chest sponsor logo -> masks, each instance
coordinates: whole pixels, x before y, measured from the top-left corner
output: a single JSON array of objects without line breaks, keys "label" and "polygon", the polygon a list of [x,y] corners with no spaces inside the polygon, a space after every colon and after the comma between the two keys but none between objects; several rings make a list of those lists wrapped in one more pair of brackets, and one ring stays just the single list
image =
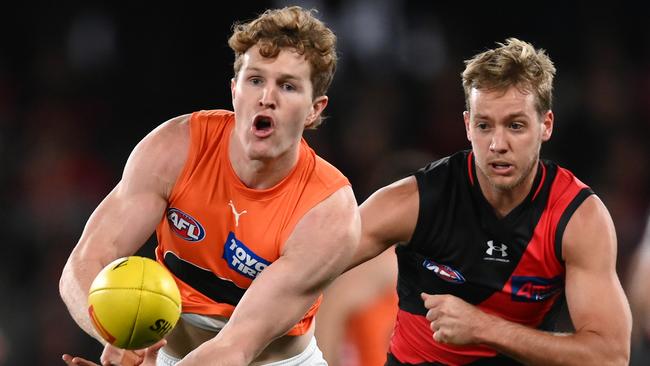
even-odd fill
[{"label": "chest sponsor logo", "polygon": [[167,211],[167,219],[170,225],[171,230],[178,236],[187,241],[196,242],[201,241],[205,236],[205,231],[201,224],[198,221],[188,214],[176,208],[169,208]]},{"label": "chest sponsor logo", "polygon": [[512,300],[520,302],[538,302],[546,300],[561,290],[562,282],[560,277],[551,278],[551,279],[539,277],[519,276],[512,276]]},{"label": "chest sponsor logo", "polygon": [[230,232],[224,246],[223,255],[223,259],[227,262],[229,267],[235,271],[251,279],[253,279],[271,263],[263,258],[257,255],[243,243],[235,237],[234,233]]},{"label": "chest sponsor logo", "polygon": [[436,263],[426,258],[423,262],[423,266],[427,269],[434,272],[438,277],[447,282],[458,284],[464,283],[465,280],[461,273],[449,266],[441,264]]},{"label": "chest sponsor logo", "polygon": [[488,255],[483,258],[484,260],[504,262],[509,262],[507,250],[508,246],[504,244],[495,244],[493,240],[486,241],[488,247],[485,253]]}]

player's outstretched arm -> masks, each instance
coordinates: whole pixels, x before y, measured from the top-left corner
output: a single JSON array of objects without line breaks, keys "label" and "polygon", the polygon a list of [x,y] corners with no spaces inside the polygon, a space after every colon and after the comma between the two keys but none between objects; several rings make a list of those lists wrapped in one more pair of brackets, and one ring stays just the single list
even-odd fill
[{"label": "player's outstretched arm", "polygon": [[378,255],[393,245],[409,241],[413,234],[419,214],[419,194],[415,176],[410,176],[380,189],[371,195],[360,207],[360,212],[362,224],[362,231],[359,245],[346,271]]},{"label": "player's outstretched arm", "polygon": [[584,201],[569,221],[563,236],[563,256],[566,266],[566,292],[567,302],[572,321],[576,330],[569,334],[559,334],[544,332],[513,323],[485,313],[451,296],[423,296],[426,306],[430,309],[427,318],[432,321],[432,330],[443,329],[434,337],[440,341],[457,344],[476,343],[486,344],[527,364],[534,365],[628,365],[630,353],[631,320],[630,309],[615,270],[616,252],[616,239],[614,227],[610,216],[602,202],[594,195]]},{"label": "player's outstretched arm", "polygon": [[106,343],[95,333],[87,312],[87,297],[91,282],[102,268],[116,258],[134,254],[151,235],[162,216],[167,203],[167,198],[184,164],[189,144],[189,135],[188,116],[182,116],[171,120],[158,127],[142,140],[134,149],[125,166],[122,178],[117,185],[98,206],[89,219],[79,241],[70,255],[62,273],[59,285],[62,298],[73,318],[83,330],[103,343]]},{"label": "player's outstretched arm", "polygon": [[351,188],[347,186],[340,189],[308,212],[300,221],[287,241],[279,258],[262,272],[253,282],[239,303],[224,329],[213,339],[205,343],[185,357],[179,365],[247,365],[273,340],[285,334],[301,319],[318,297],[326,285],[339,275],[346,266],[358,243],[360,228],[360,223],[357,204]]}]

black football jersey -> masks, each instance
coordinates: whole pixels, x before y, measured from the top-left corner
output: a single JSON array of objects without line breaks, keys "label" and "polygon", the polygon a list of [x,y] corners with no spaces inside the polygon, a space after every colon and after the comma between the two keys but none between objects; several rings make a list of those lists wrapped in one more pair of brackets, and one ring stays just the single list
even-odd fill
[{"label": "black football jersey", "polygon": [[498,218],[481,192],[471,151],[464,151],[431,163],[415,173],[419,194],[419,216],[411,241],[397,247],[399,274],[398,282],[399,308],[395,331],[391,342],[389,364],[517,364],[485,346],[453,346],[441,344],[433,340],[433,334],[425,317],[427,311],[420,296],[422,292],[433,294],[451,294],[477,306],[484,311],[524,325],[539,328],[563,292],[565,271],[561,254],[563,232],[571,216],[582,202],[594,192],[568,171],[549,161],[540,160],[532,188],[525,200],[503,218]]}]

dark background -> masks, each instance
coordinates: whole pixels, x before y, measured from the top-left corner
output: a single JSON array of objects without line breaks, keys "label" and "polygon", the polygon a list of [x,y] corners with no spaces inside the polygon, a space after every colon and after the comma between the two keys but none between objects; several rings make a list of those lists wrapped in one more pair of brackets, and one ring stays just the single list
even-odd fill
[{"label": "dark background", "polygon": [[[63,266],[92,210],[119,180],[121,169],[134,145],[155,126],[172,117],[200,109],[231,108],[229,85],[233,58],[227,43],[233,21],[252,19],[264,9],[289,3],[262,1],[202,6],[157,3],[121,4],[86,1],[66,4],[21,2],[0,11],[0,215],[4,236],[0,246],[0,365],[61,365],[60,355],[65,352],[98,358],[102,348],[77,328],[58,295],[58,280]],[[360,203],[378,186],[387,167],[445,155],[468,147],[462,122],[464,99],[459,75],[465,66],[462,61],[514,35],[548,51],[558,69],[554,103],[556,119],[554,136],[542,149],[542,157],[554,159],[593,187],[608,207],[616,224],[619,243],[618,270],[624,284],[631,255],[640,238],[650,200],[650,30],[647,13],[637,6],[622,2],[595,7],[590,1],[499,2],[462,3],[455,7],[425,2],[356,0],[302,2],[305,7],[314,7],[339,36],[340,67],[332,85],[326,123],[317,131],[305,134],[317,152],[342,170],[351,180]],[[151,256],[152,242],[141,252]]]}]

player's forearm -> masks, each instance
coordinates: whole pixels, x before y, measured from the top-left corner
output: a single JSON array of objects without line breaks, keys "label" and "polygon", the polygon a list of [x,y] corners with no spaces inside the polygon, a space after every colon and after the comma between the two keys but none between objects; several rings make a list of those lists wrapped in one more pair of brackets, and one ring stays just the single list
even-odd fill
[{"label": "player's forearm", "polygon": [[260,275],[253,283],[233,314],[229,322],[233,332],[222,335],[231,337],[231,342],[243,340],[249,350],[262,350],[273,340],[284,335],[303,318],[305,314],[318,298],[328,283],[339,274],[342,260],[338,261],[331,258],[321,261],[322,265],[317,268],[301,265],[302,261],[297,257],[282,257]]},{"label": "player's forearm", "polygon": [[[59,284],[59,288],[62,299],[66,305],[73,320],[78,324],[81,329],[99,341],[101,343],[105,345],[106,341],[96,333],[88,314],[88,307],[87,302],[88,290],[94,276],[88,274],[88,269],[84,269],[79,266],[73,264],[74,258],[71,257],[64,268]],[[102,268],[98,267],[97,272]]]},{"label": "player's forearm", "polygon": [[541,331],[497,318],[494,323],[484,329],[479,336],[478,343],[485,344],[504,354],[508,355],[528,365],[543,365],[547,366],[558,365],[627,365],[629,361],[629,350],[615,340],[609,340],[595,332],[587,331],[572,333],[554,333]]},{"label": "player's forearm", "polygon": [[274,340],[286,334],[303,316],[313,301],[301,300],[286,293],[282,298],[277,297],[273,299],[282,299],[271,301],[267,298],[264,302],[253,301],[249,299],[239,306],[224,328],[219,333],[216,337],[204,343],[186,356],[178,365],[217,365],[221,366],[232,365],[248,365]]},{"label": "player's forearm", "polygon": [[318,293],[309,294],[297,292],[293,289],[285,287],[284,290],[280,288],[272,289],[276,294],[267,293],[269,297],[265,296],[256,299],[250,298],[240,307],[229,321],[226,329],[218,335],[216,340],[229,344],[238,345],[246,361],[251,362],[274,340],[283,336],[299,322],[318,297]]}]

